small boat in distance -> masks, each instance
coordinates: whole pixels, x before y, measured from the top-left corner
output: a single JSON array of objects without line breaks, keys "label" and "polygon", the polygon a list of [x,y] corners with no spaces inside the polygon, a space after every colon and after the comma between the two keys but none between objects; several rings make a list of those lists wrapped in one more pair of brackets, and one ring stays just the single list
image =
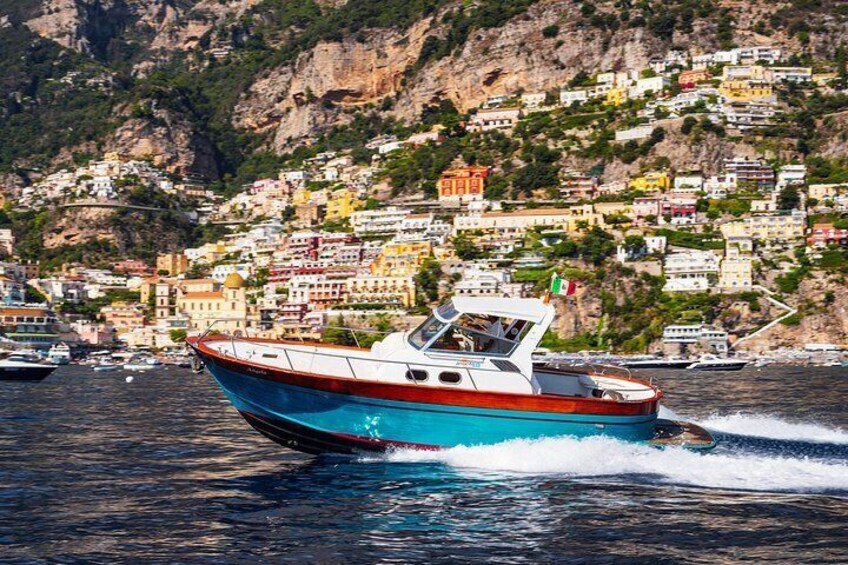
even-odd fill
[{"label": "small boat in distance", "polygon": [[147,357],[149,358],[131,360],[127,363],[123,365],[123,369],[129,371],[142,372],[151,370],[162,366],[162,362],[153,357]]},{"label": "small boat in distance", "polygon": [[413,331],[394,332],[367,348],[311,343],[239,338],[209,333],[187,341],[235,407],[253,428],[280,445],[310,453],[353,453],[402,447],[433,449],[562,436],[582,437],[602,435],[629,441],[707,449],[716,444],[708,432],[690,423],[657,419],[662,392],[650,382],[633,378],[626,369],[602,366],[579,366],[533,361],[532,355],[554,318],[554,306],[537,299],[455,297],[432,312],[431,316]]},{"label": "small boat in distance", "polygon": [[698,361],[688,366],[687,369],[701,371],[735,371],[740,370],[748,364],[748,360],[738,359],[723,358],[710,354],[706,354],[701,356]]},{"label": "small boat in distance", "polygon": [[13,354],[4,359],[0,359],[0,381],[39,381],[43,380],[53,372],[57,367],[54,365],[28,359],[23,356]]},{"label": "small boat in distance", "polygon": [[71,361],[71,349],[66,343],[59,343],[52,346],[48,352],[47,358],[50,363],[57,365],[68,365]]},{"label": "small boat in distance", "polygon": [[669,358],[657,356],[646,355],[638,357],[624,358],[618,365],[631,369],[684,369],[689,367],[693,362],[692,360],[673,357]]},{"label": "small boat in distance", "polygon": [[115,371],[120,369],[124,366],[119,363],[113,362],[109,360],[104,360],[99,363],[94,365],[93,366],[93,372],[108,372]]}]

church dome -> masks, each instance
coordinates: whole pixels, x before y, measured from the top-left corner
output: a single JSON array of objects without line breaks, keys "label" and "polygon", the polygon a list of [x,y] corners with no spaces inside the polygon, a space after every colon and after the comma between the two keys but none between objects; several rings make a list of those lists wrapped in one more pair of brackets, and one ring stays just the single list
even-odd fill
[{"label": "church dome", "polygon": [[226,278],[223,284],[225,288],[230,289],[236,289],[243,288],[245,284],[244,278],[236,272],[231,272]]}]

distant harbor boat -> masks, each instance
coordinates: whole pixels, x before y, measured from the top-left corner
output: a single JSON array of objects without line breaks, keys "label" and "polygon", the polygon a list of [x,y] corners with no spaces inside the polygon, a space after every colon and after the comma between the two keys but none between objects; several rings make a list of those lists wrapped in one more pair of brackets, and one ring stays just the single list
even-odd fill
[{"label": "distant harbor boat", "polygon": [[133,360],[123,365],[123,369],[129,371],[142,372],[151,370],[162,366],[162,362],[155,358],[152,357],[138,360]]},{"label": "distant harbor boat", "polygon": [[624,358],[618,365],[631,369],[684,369],[689,367],[694,362],[690,359],[674,358],[669,358],[654,356],[643,356],[641,357]]},{"label": "distant harbor boat", "polygon": [[687,369],[701,371],[735,371],[740,370],[748,364],[748,360],[723,358],[713,355],[703,355],[698,361],[688,366]]},{"label": "distant harbor boat", "polygon": [[440,449],[461,445],[491,444],[514,439],[603,435],[629,441],[710,449],[715,443],[708,432],[690,423],[657,419],[662,392],[649,382],[633,378],[626,369],[588,365],[582,367],[546,362],[534,363],[531,355],[554,318],[554,306],[537,299],[455,297],[438,308],[416,330],[391,333],[369,349],[323,344],[236,338],[214,333],[187,340],[241,415],[263,435],[284,446],[310,453],[351,453],[395,448]]},{"label": "distant harbor boat", "polygon": [[51,347],[47,354],[47,359],[52,363],[56,365],[68,365],[71,361],[71,350],[69,346],[64,343],[58,343]]}]

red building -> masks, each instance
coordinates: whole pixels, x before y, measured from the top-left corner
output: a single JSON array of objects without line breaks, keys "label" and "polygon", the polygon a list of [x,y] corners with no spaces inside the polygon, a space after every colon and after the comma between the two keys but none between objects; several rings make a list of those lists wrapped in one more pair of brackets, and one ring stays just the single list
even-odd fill
[{"label": "red building", "polygon": [[115,272],[138,276],[147,276],[152,274],[152,268],[140,260],[128,259],[113,263],[113,269]]},{"label": "red building", "polygon": [[678,79],[679,86],[684,89],[691,89],[696,87],[698,83],[711,80],[712,76],[711,73],[705,69],[700,70],[686,70],[681,72]]},{"label": "red building", "polygon": [[839,245],[843,246],[848,245],[848,229],[844,228],[835,228],[832,223],[824,223],[820,224],[815,224],[811,231],[810,235],[807,239],[807,245],[813,247],[826,247],[830,245]]},{"label": "red building", "polygon": [[448,170],[442,173],[438,186],[439,196],[439,201],[455,201],[464,202],[482,199],[485,187],[485,180],[489,174],[489,168],[481,166],[468,166]]}]

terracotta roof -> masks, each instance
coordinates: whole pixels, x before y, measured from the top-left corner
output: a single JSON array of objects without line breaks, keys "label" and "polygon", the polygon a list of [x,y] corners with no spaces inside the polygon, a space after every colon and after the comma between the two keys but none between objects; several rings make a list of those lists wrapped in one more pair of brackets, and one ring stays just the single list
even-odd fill
[{"label": "terracotta roof", "polygon": [[560,216],[573,216],[574,212],[570,209],[525,209],[525,210],[510,212],[486,212],[482,215],[485,217],[510,217],[533,216],[541,216],[545,215]]},{"label": "terracotta roof", "polygon": [[14,307],[8,308],[0,307],[0,315],[11,316],[44,316],[48,314],[48,310],[40,308],[26,308]]},{"label": "terracotta roof", "polygon": [[184,294],[182,298],[190,300],[193,299],[223,299],[224,297],[223,292],[219,291],[205,292],[189,292]]}]

